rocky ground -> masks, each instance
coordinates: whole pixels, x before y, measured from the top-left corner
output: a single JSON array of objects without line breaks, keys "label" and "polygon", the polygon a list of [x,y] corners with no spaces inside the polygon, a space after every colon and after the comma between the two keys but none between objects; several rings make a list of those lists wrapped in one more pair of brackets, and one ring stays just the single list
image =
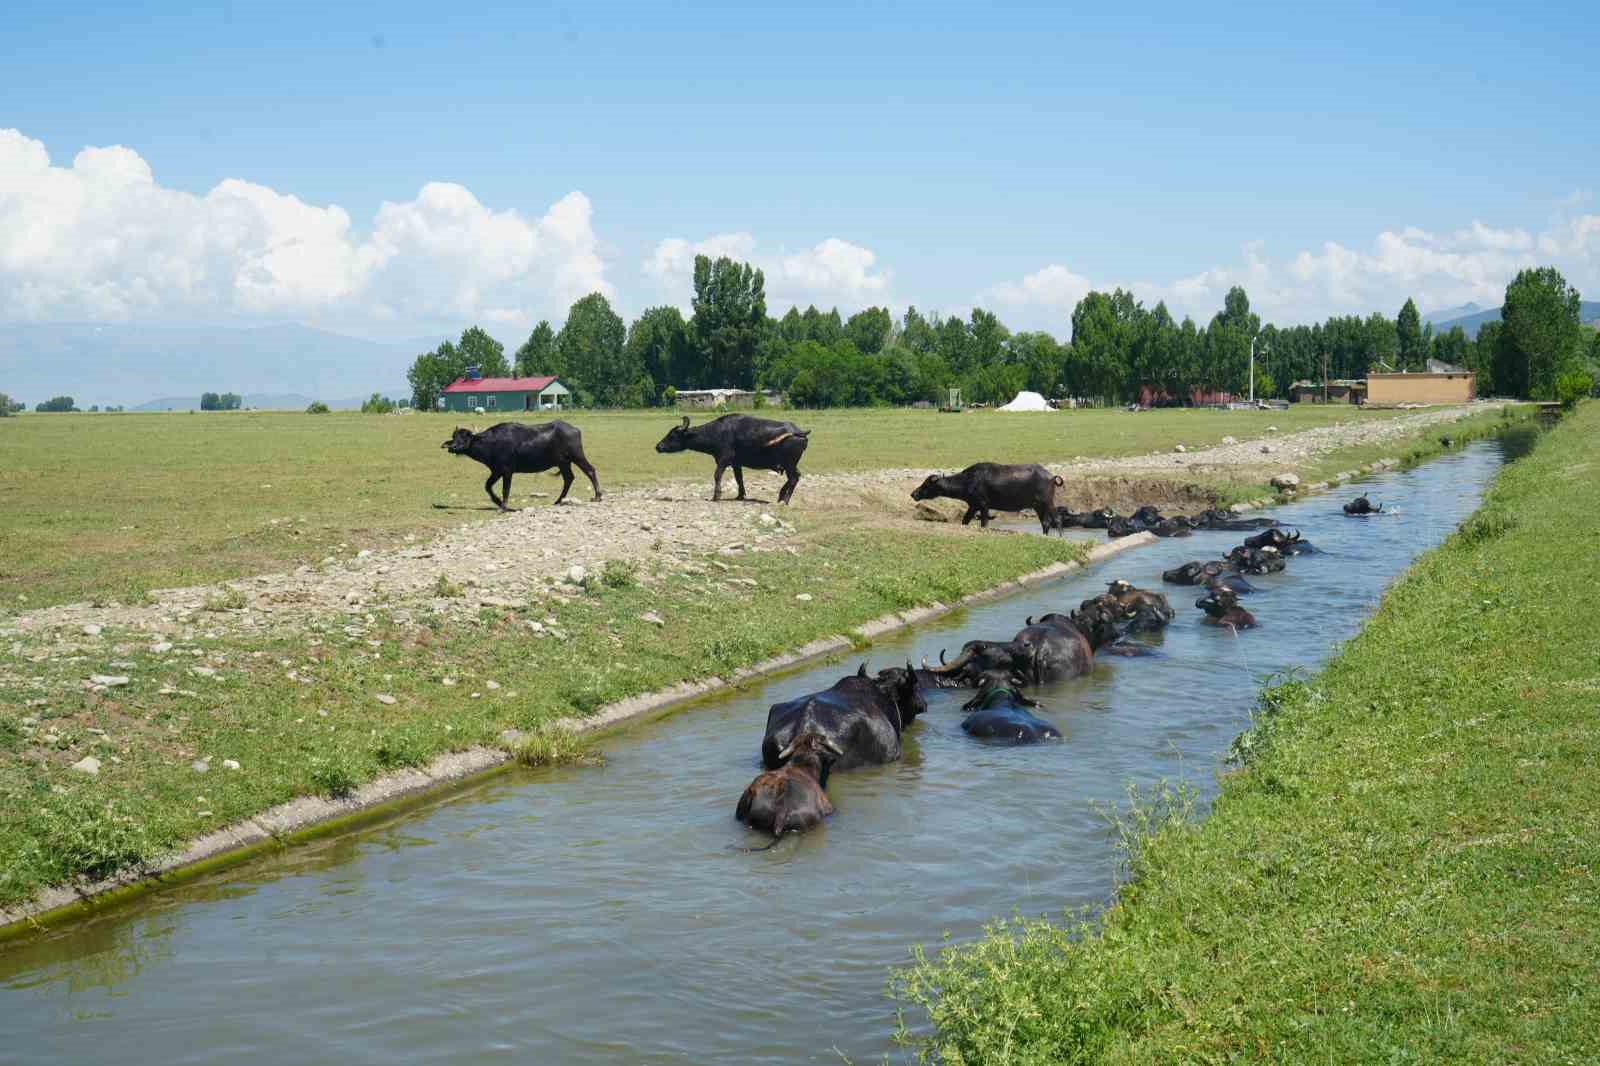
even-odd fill
[{"label": "rocky ground", "polygon": [[[574,498],[559,507],[548,506],[549,491],[517,497],[524,509],[488,521],[465,524],[425,542],[414,541],[383,551],[342,552],[291,572],[259,575],[219,585],[157,590],[145,605],[75,603],[15,614],[0,625],[0,637],[96,635],[102,627],[125,627],[186,639],[196,633],[265,632],[296,626],[311,617],[382,609],[394,613],[474,614],[485,607],[521,606],[587,582],[603,580],[606,566],[631,568],[645,581],[655,569],[701,571],[708,554],[730,557],[769,551],[799,552],[805,543],[784,508],[773,506],[779,476],[755,472],[747,478],[754,503],[709,502],[707,479],[612,492],[600,504]],[[1202,449],[1102,460],[1075,459],[1052,465],[1070,484],[1102,480],[1135,493],[1154,479],[1191,478],[1226,470],[1230,476],[1259,475],[1260,480],[1339,448],[1380,443],[1475,413],[1479,408],[1440,408],[1380,421],[1366,421],[1281,435],[1269,426],[1262,438]],[[803,512],[853,511],[870,519],[918,516],[906,496],[931,470],[894,469],[862,473],[807,476],[800,485],[796,510]],[[925,509],[921,517],[937,519],[960,513],[958,507]],[[1111,498],[1072,502],[1119,503]]]}]

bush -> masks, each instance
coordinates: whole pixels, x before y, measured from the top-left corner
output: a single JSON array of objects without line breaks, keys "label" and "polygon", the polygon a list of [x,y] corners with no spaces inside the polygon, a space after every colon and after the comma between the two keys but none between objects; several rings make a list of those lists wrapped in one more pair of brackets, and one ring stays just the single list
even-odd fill
[{"label": "bush", "polygon": [[306,409],[306,414],[326,414],[330,412],[330,407],[321,401],[313,401]]},{"label": "bush", "polygon": [[342,752],[336,752],[330,755],[317,757],[311,761],[309,773],[311,783],[319,793],[336,798],[347,796],[362,784],[362,776],[350,758]]},{"label": "bush", "polygon": [[380,766],[390,769],[423,765],[431,757],[432,749],[429,738],[417,727],[399,727],[386,732],[380,739],[374,753],[376,759]]},{"label": "bush", "polygon": [[1555,397],[1565,410],[1571,410],[1576,404],[1578,400],[1589,396],[1595,385],[1595,379],[1587,369],[1575,367],[1562,374],[1555,383]]},{"label": "bush", "polygon": [[393,401],[375,392],[362,404],[361,409],[362,414],[386,414],[391,413],[396,409]]},{"label": "bush", "polygon": [[0,393],[0,418],[7,417],[11,417],[13,413],[12,401],[8,395],[4,393]]},{"label": "bush", "polygon": [[602,584],[609,588],[629,588],[637,585],[637,562],[613,559],[605,562],[601,576]]}]

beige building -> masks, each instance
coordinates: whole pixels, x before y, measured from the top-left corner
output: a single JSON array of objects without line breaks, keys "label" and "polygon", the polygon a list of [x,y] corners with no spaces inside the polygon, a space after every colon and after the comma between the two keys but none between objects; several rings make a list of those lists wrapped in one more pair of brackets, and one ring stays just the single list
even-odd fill
[{"label": "beige building", "polygon": [[1455,369],[1447,372],[1409,373],[1370,373],[1367,378],[1366,403],[1381,405],[1394,405],[1406,403],[1439,404],[1467,403],[1475,399],[1475,374],[1470,371]]}]

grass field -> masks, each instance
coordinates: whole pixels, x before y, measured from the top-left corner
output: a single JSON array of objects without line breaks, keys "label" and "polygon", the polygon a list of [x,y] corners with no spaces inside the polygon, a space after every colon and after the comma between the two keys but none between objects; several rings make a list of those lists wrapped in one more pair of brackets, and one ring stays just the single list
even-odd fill
[{"label": "grass field", "polygon": [[1584,405],[1498,478],[1479,511],[1390,590],[1376,616],[1319,675],[1269,691],[1210,815],[1198,825],[1186,817],[1181,795],[1145,811],[1149,833],[1136,835],[1131,879],[1100,923],[1008,922],[981,941],[919,962],[898,978],[901,999],[928,1009],[937,1030],[918,1047],[923,1059],[945,1063],[1370,1062],[1594,1062],[1600,1043],[1600,1003],[1593,988],[1600,922],[1600,637],[1592,623],[1595,567],[1600,558],[1600,403]]},{"label": "grass field", "polygon": [[[135,601],[147,589],[202,583],[318,561],[342,544],[354,549],[387,545],[401,538],[481,517],[483,468],[439,450],[455,421],[453,416],[267,413],[34,415],[0,421],[0,612],[84,599]],[[1157,411],[1135,415],[1106,410],[1040,416],[883,410],[804,412],[792,416],[814,432],[803,466],[809,474],[897,468],[958,468],[976,460],[1053,462],[1217,445],[1224,436],[1257,437],[1270,422],[1286,433],[1352,419],[1384,419],[1396,413],[1301,405],[1282,412]],[[607,489],[680,477],[709,481],[711,463],[702,455],[658,456],[652,447],[675,419],[669,412],[570,414]],[[551,489],[550,478],[524,475],[515,484],[515,494]],[[802,484],[795,506],[805,511],[816,495]],[[480,429],[495,419],[471,419]],[[1334,456],[1328,473],[1346,460]],[[574,492],[588,492],[581,477]]]}]

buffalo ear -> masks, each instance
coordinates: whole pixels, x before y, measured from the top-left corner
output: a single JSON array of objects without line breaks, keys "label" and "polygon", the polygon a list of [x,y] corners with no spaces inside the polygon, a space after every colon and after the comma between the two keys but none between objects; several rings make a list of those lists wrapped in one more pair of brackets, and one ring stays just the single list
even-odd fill
[{"label": "buffalo ear", "polygon": [[857,676],[863,678],[867,678],[867,665],[864,660],[859,667],[858,670]]}]

